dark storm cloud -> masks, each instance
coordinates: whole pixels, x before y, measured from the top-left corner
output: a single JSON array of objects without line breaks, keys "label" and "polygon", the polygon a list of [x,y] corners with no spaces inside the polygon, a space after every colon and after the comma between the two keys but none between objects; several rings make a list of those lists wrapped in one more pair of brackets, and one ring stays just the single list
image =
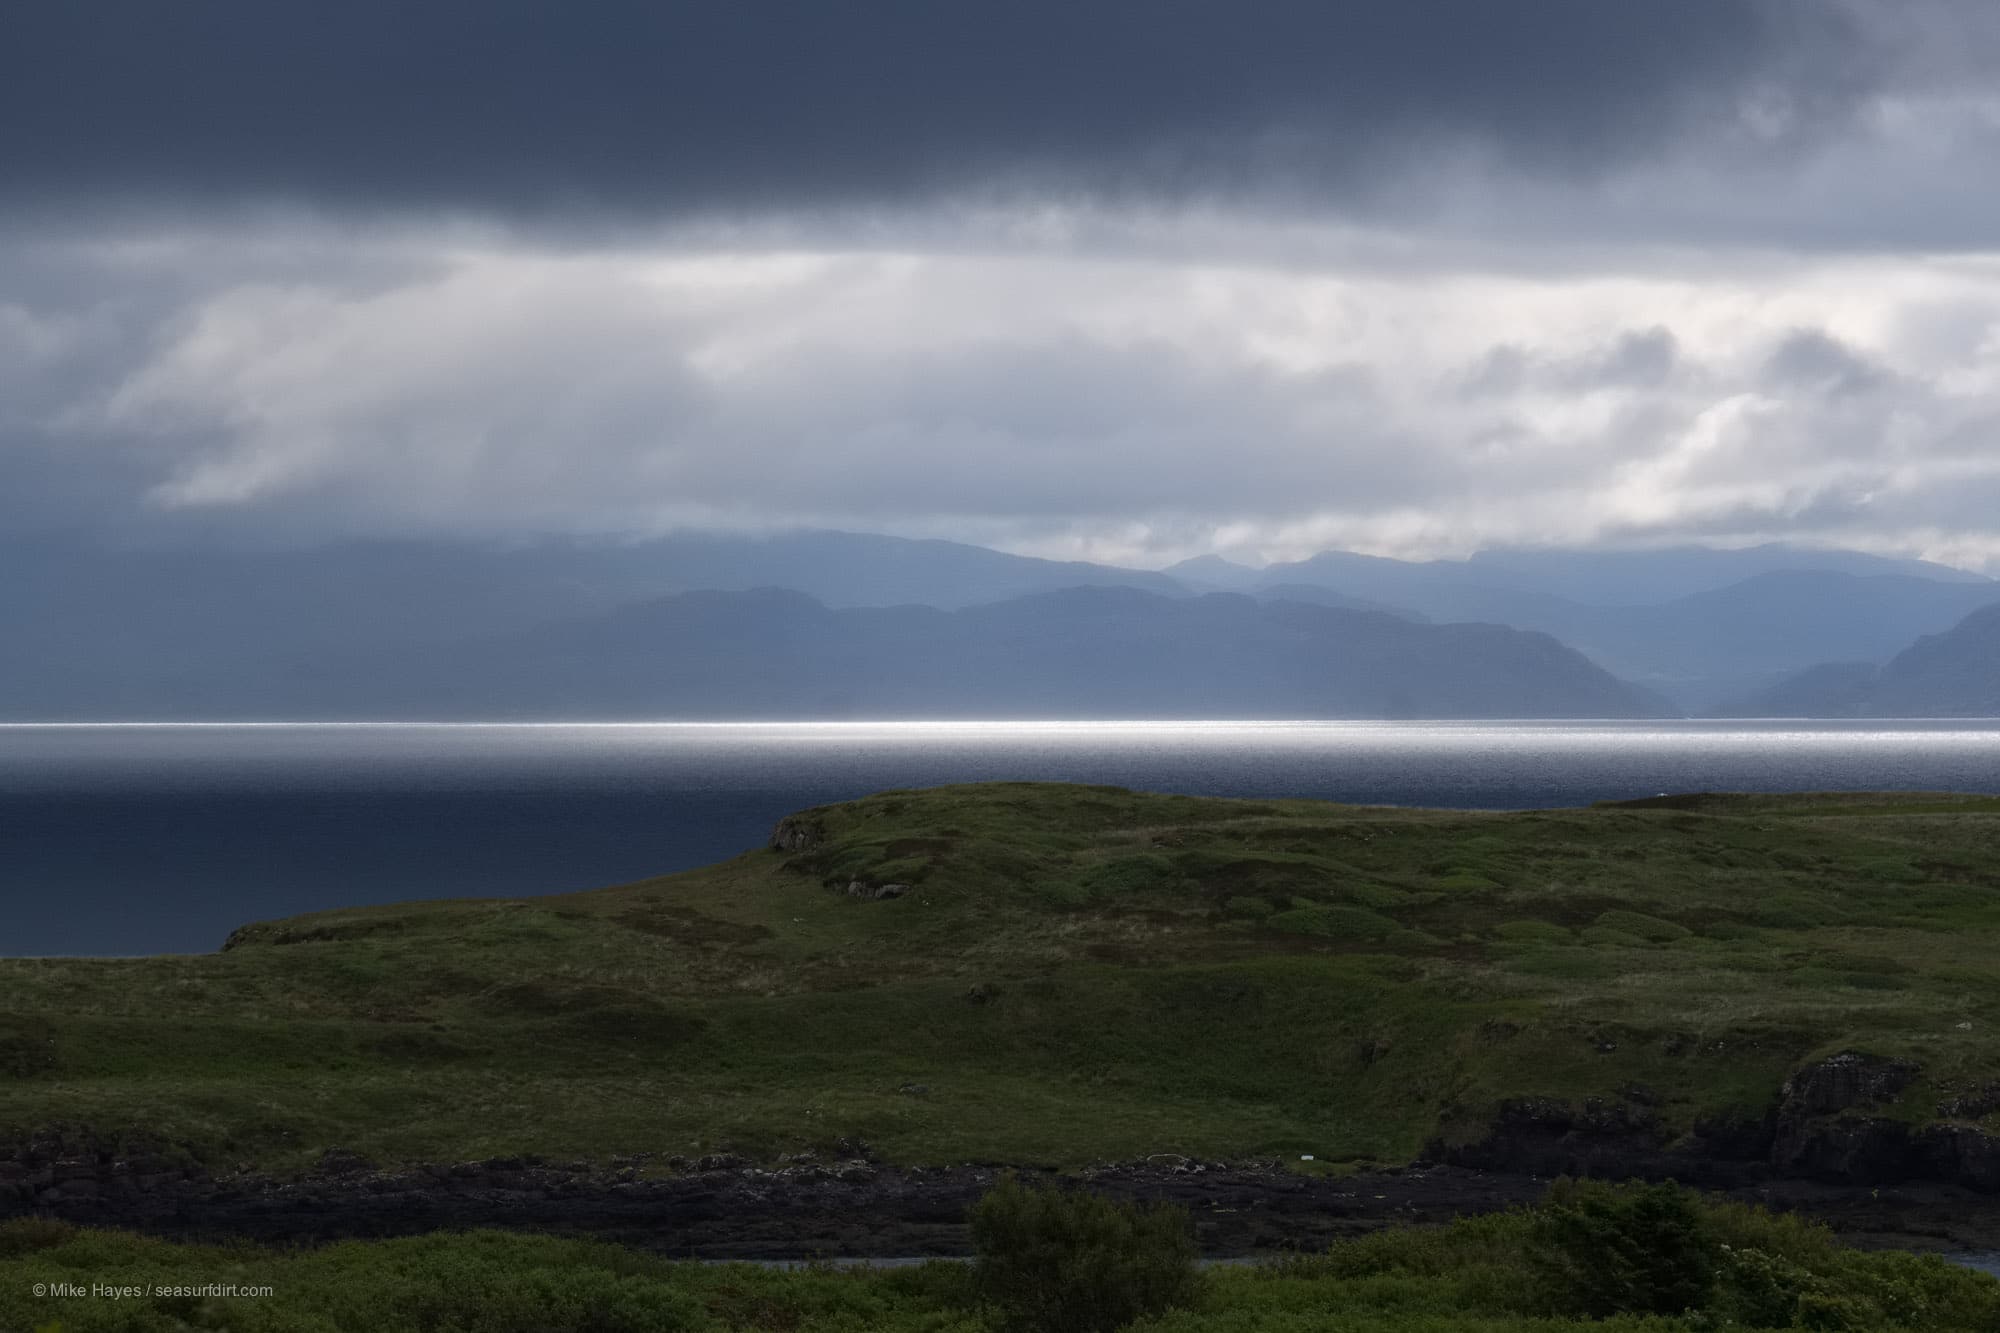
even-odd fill
[{"label": "dark storm cloud", "polygon": [[104,533],[160,530],[524,534],[819,523],[1164,560],[1206,546],[1291,556],[1338,544],[1434,555],[1481,542],[1811,535],[2000,564],[1991,424],[2000,412],[2000,276],[1986,260],[1998,236],[2000,9],[1980,0],[1201,0],[588,3],[384,0],[55,0],[0,6],[0,533],[65,524]]},{"label": "dark storm cloud", "polygon": [[925,0],[782,4],[753,0],[560,4],[537,0],[204,0],[10,4],[0,18],[0,182],[14,207],[64,208],[81,199],[291,198],[326,204],[575,212],[754,208],[883,201],[976,187],[1191,197],[1273,182],[1314,188],[1393,166],[1397,155],[1429,142],[1486,151],[1516,170],[1579,175],[1706,130],[1734,133],[1754,113],[1765,141],[1809,137],[1842,118],[1881,57],[1840,6],[1820,0],[1683,0],[1667,5],[1591,0],[1419,0],[1343,5],[1317,0],[1015,0],[956,5]]}]

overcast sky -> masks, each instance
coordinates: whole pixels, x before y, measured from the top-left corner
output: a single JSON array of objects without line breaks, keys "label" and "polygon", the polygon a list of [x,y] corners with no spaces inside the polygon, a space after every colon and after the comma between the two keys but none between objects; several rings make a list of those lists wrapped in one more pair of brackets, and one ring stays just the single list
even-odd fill
[{"label": "overcast sky", "polygon": [[2000,573],[2000,9],[1984,0],[1604,0],[777,2],[97,0],[0,9],[0,531],[191,537],[596,533],[801,524],[971,539],[1017,550],[1158,564],[1201,551],[1285,559],[1336,546],[1405,556],[1461,554],[1481,544],[1794,540],[1923,555]]}]

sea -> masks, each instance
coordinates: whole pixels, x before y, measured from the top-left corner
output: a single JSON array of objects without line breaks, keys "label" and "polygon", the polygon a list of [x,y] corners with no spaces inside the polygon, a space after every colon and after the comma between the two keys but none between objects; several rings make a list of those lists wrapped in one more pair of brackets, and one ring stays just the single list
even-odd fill
[{"label": "sea", "polygon": [[1876,722],[1340,722],[1320,721],[446,724],[392,723],[0,724],[0,955],[120,955],[213,950],[240,924],[334,907],[412,899],[549,893],[614,884],[709,863],[759,846],[782,814],[891,788],[990,780],[1056,780],[1204,794],[1487,809],[1541,808],[1690,791],[1934,790],[2000,792],[2000,720]]}]

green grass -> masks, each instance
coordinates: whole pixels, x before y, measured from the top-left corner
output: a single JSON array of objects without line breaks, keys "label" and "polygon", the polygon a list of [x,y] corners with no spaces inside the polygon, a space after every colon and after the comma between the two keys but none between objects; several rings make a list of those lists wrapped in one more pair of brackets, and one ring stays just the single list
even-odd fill
[{"label": "green grass", "polygon": [[[677,1263],[606,1244],[499,1232],[446,1233],[294,1251],[188,1244],[25,1219],[0,1225],[0,1327],[79,1333],[162,1333],[193,1328],[253,1333],[698,1333],[774,1329],[806,1333],[984,1333],[1000,1323],[980,1302],[974,1268],[945,1261],[892,1270],[809,1268],[787,1271]],[[1597,1254],[1554,1225],[1594,1202],[1601,1220],[1632,1194],[1600,1189],[1577,1196],[1559,1184],[1547,1205],[1433,1227],[1382,1231],[1315,1254],[1262,1265],[1207,1270],[1182,1308],[1129,1327],[1136,1333],[1520,1333],[1591,1328],[1610,1333],[1755,1327],[1986,1333],[2000,1323],[2000,1282],[1928,1256],[1850,1251],[1817,1226],[1736,1205],[1685,1204],[1705,1279],[1692,1310],[1664,1315],[1618,1313],[1594,1322],[1581,1315],[1606,1294],[1601,1281],[1579,1289],[1575,1260]],[[1658,1304],[1658,1291],[1642,1283],[1617,1288],[1614,1312]],[[1626,1254],[1644,1267],[1648,1234],[1597,1222],[1596,1238],[1641,1242]],[[52,1293],[51,1288],[96,1283],[142,1289],[121,1299]],[[214,1285],[237,1293],[157,1294],[155,1287],[203,1288]]]},{"label": "green grass", "polygon": [[[77,1125],[226,1165],[295,1170],[334,1145],[389,1163],[537,1153],[565,1160],[732,1151],[766,1159],[858,1136],[894,1163],[996,1160],[1063,1166],[1171,1150],[1210,1158],[1313,1154],[1323,1161],[1405,1162],[1435,1136],[1473,1137],[1502,1098],[1606,1096],[1643,1083],[1674,1130],[1717,1112],[1760,1113],[1800,1062],[1849,1047],[1917,1061],[1924,1075],[1888,1113],[1921,1121],[1946,1094],[1999,1078],[2000,801],[1939,795],[1705,796],[1575,810],[1495,814],[1219,800],[1040,784],[994,784],[887,793],[813,813],[826,838],[805,853],[756,852],[698,871],[599,891],[522,900],[457,900],[330,912],[246,928],[225,953],[138,960],[0,960],[0,1132]],[[855,880],[912,886],[889,901],[828,891]]]}]

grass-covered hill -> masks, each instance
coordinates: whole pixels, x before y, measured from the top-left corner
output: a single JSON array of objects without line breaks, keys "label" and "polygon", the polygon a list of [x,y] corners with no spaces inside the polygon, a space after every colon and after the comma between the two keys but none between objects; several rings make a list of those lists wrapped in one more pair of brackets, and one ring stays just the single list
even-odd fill
[{"label": "grass-covered hill", "polygon": [[24,1137],[56,1127],[226,1169],[302,1170],[333,1147],[387,1164],[529,1154],[585,1160],[730,1152],[762,1160],[860,1138],[888,1163],[998,1162],[1063,1166],[1155,1153],[1401,1163],[1431,1149],[1485,1164],[1610,1142],[1770,1160],[1803,1174],[1977,1176],[2000,1097],[2000,799],[1950,796],[1691,797],[1583,810],[1471,813],[1190,798],[1098,787],[996,784],[893,792],[793,816],[768,847],[699,871],[586,893],[521,900],[460,900],[338,911],[244,927],[216,955],[0,962],[0,1126]]}]

